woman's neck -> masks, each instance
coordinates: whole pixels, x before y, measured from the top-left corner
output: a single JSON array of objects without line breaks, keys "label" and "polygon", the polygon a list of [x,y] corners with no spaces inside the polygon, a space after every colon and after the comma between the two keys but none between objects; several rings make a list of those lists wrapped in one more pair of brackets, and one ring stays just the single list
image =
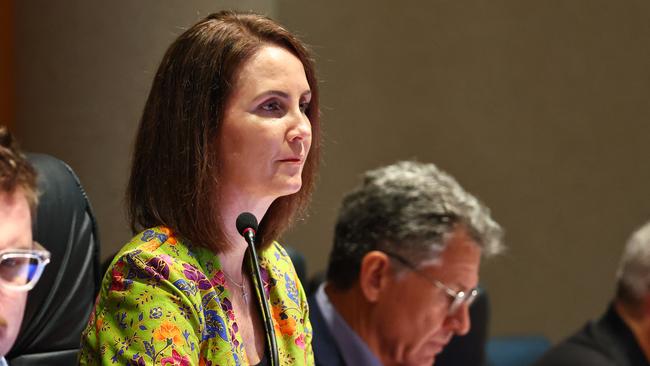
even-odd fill
[{"label": "woman's neck", "polygon": [[241,281],[242,277],[242,266],[247,245],[243,237],[238,233],[235,223],[238,215],[244,212],[251,212],[260,223],[268,209],[275,198],[269,197],[254,197],[234,189],[229,192],[222,191],[219,201],[220,209],[220,219],[225,238],[229,245],[227,250],[219,254],[222,270],[231,278],[236,281]]}]

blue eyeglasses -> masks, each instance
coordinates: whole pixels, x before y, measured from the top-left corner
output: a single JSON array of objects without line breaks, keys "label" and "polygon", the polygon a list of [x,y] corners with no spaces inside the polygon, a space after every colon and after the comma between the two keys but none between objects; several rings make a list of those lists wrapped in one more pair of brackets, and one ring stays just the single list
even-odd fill
[{"label": "blue eyeglasses", "polygon": [[38,243],[34,242],[33,249],[8,249],[0,252],[0,286],[15,291],[29,291],[36,285],[45,267],[50,261],[50,253]]},{"label": "blue eyeglasses", "polygon": [[478,295],[478,289],[475,288],[467,291],[456,291],[450,288],[438,280],[431,277],[428,274],[421,271],[413,264],[398,254],[382,251],[384,253],[419,275],[436,287],[444,291],[446,295],[450,297],[451,301],[448,310],[448,314],[451,315],[455,314],[458,309],[464,304],[471,305]]}]

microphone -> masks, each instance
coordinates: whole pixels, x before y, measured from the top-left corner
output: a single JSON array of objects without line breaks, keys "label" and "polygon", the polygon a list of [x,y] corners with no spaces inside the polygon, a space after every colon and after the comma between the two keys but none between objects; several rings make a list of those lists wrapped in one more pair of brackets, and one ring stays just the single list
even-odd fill
[{"label": "microphone", "polygon": [[266,333],[267,343],[267,347],[270,353],[270,364],[273,366],[279,366],[279,357],[275,335],[275,331],[268,302],[265,295],[265,291],[259,267],[259,262],[255,247],[255,237],[258,226],[258,222],[255,216],[247,211],[239,214],[236,220],[236,226],[237,230],[244,238],[248,245],[248,257],[253,279],[255,283],[256,291],[257,296],[261,305],[262,314]]},{"label": "microphone", "polygon": [[258,224],[257,220],[255,216],[249,212],[244,212],[237,216],[236,223],[236,227],[238,232],[243,236],[246,241],[248,245],[254,247],[255,234],[258,228]]}]

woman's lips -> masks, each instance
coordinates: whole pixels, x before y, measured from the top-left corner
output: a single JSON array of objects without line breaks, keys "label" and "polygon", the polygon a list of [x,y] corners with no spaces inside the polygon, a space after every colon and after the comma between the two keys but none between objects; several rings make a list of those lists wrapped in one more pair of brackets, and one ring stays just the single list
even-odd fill
[{"label": "woman's lips", "polygon": [[301,163],[303,161],[302,158],[286,158],[288,159],[283,159],[279,160],[280,162],[289,163]]}]

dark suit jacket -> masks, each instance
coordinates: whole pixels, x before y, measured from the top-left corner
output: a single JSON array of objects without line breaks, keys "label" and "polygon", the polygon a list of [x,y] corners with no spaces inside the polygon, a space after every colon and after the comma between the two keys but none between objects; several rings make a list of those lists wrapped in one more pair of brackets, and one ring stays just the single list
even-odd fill
[{"label": "dark suit jacket", "polygon": [[341,353],[332,335],[329,330],[316,300],[315,291],[308,299],[310,313],[310,317],[313,333],[312,344],[316,366],[348,366],[344,361]]},{"label": "dark suit jacket", "polygon": [[633,334],[615,310],[614,306],[610,305],[609,309],[598,321],[589,323],[578,332],[549,350],[534,366],[572,366],[576,365],[595,366],[650,366]]}]

